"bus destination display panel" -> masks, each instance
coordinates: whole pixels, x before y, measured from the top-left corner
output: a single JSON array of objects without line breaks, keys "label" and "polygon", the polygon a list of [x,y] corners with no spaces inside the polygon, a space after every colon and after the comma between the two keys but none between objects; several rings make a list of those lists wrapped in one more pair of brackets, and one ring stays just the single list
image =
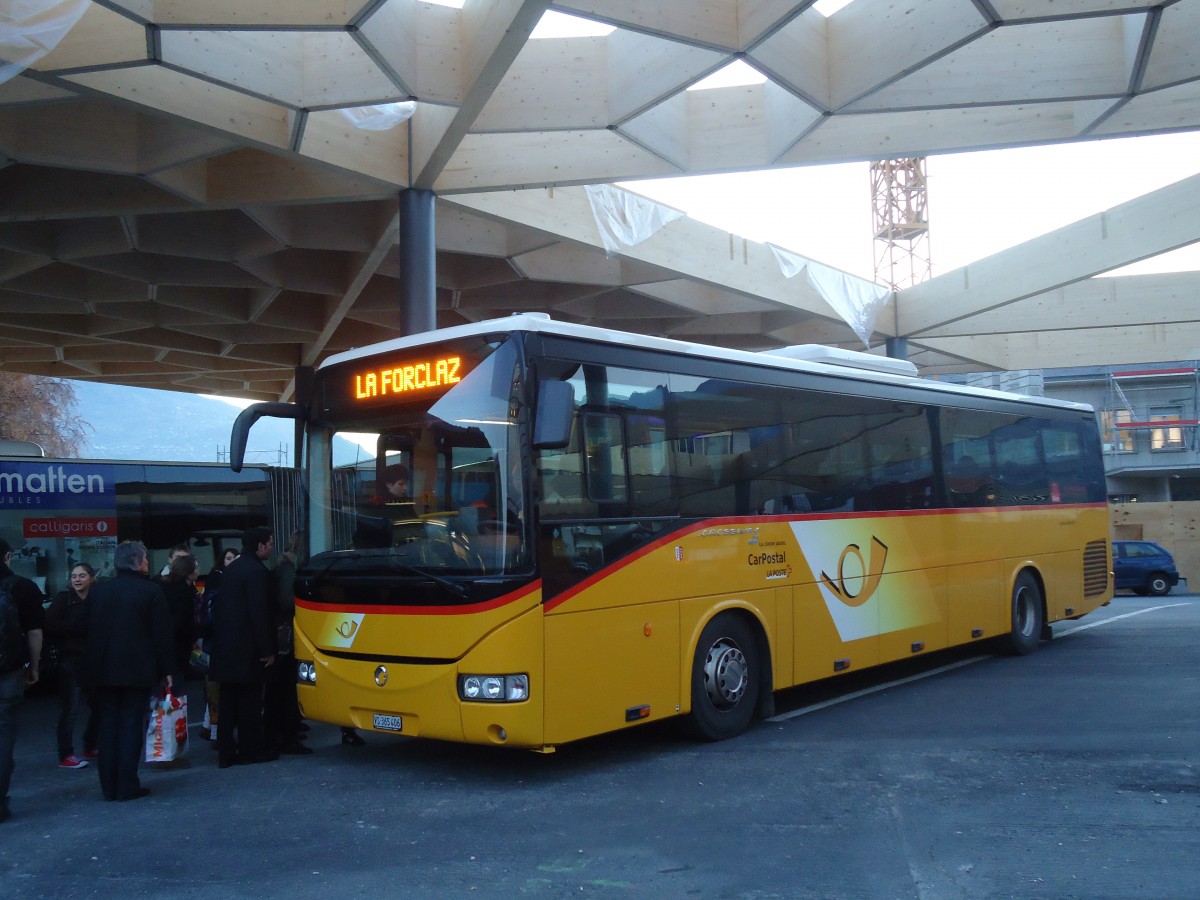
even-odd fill
[{"label": "bus destination display panel", "polygon": [[413,403],[427,407],[461,383],[491,349],[486,347],[441,345],[434,347],[418,347],[346,362],[322,372],[324,413],[335,418],[355,417],[366,411]]}]

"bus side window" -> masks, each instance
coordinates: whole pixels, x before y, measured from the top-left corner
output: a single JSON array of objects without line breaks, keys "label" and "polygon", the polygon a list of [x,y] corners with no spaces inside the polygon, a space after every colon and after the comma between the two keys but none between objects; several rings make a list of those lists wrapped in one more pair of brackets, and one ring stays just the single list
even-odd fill
[{"label": "bus side window", "polygon": [[581,418],[576,414],[571,425],[569,442],[565,448],[538,451],[537,464],[540,515],[545,518],[556,519],[590,518],[597,514],[596,504],[587,498],[584,480],[584,455],[581,449]]},{"label": "bus side window", "polygon": [[601,504],[626,502],[628,498],[624,448],[623,425],[621,417],[613,413],[584,412],[583,425],[586,453],[586,483],[588,499]]}]

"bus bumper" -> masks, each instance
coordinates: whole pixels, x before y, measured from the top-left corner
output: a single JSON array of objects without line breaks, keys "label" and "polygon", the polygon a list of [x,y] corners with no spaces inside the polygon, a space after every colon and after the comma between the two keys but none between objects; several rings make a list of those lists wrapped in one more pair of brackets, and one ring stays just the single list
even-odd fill
[{"label": "bus bumper", "polygon": [[[303,714],[312,719],[355,728],[407,736],[544,750],[543,706],[542,615],[540,606],[496,629],[457,662],[397,662],[392,658],[346,658],[321,652],[299,628],[296,634],[296,660],[313,663],[316,684],[298,683],[297,695]],[[458,695],[461,675],[516,675],[528,676],[529,698],[518,702],[465,701]]]}]

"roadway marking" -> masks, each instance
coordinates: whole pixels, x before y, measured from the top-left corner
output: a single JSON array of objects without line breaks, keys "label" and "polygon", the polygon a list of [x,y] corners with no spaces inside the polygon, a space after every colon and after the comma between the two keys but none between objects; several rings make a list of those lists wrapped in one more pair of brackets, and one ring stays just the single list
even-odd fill
[{"label": "roadway marking", "polygon": [[[771,717],[765,720],[771,722],[783,722],[888,689],[922,680],[989,659],[995,658],[994,653],[969,658],[921,673],[867,688]],[[1056,640],[1061,638],[1123,619],[1155,611],[1189,605],[1185,603],[1174,603],[1134,611],[1078,626],[1054,635]]]},{"label": "roadway marking", "polygon": [[1103,625],[1119,620],[1158,610],[1173,608],[1188,605],[1187,603],[1173,603],[1134,611],[1074,627],[1055,635],[1056,638],[1068,636],[1085,630]]}]

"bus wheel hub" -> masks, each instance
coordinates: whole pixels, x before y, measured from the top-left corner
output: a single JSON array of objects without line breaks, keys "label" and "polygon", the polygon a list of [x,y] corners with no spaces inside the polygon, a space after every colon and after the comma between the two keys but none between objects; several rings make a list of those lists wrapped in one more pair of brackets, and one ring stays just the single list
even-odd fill
[{"label": "bus wheel hub", "polygon": [[704,667],[704,679],[706,691],[714,706],[721,708],[728,708],[736,705],[746,691],[748,667],[746,659],[739,647],[727,638],[723,638],[715,643],[708,651]]}]

